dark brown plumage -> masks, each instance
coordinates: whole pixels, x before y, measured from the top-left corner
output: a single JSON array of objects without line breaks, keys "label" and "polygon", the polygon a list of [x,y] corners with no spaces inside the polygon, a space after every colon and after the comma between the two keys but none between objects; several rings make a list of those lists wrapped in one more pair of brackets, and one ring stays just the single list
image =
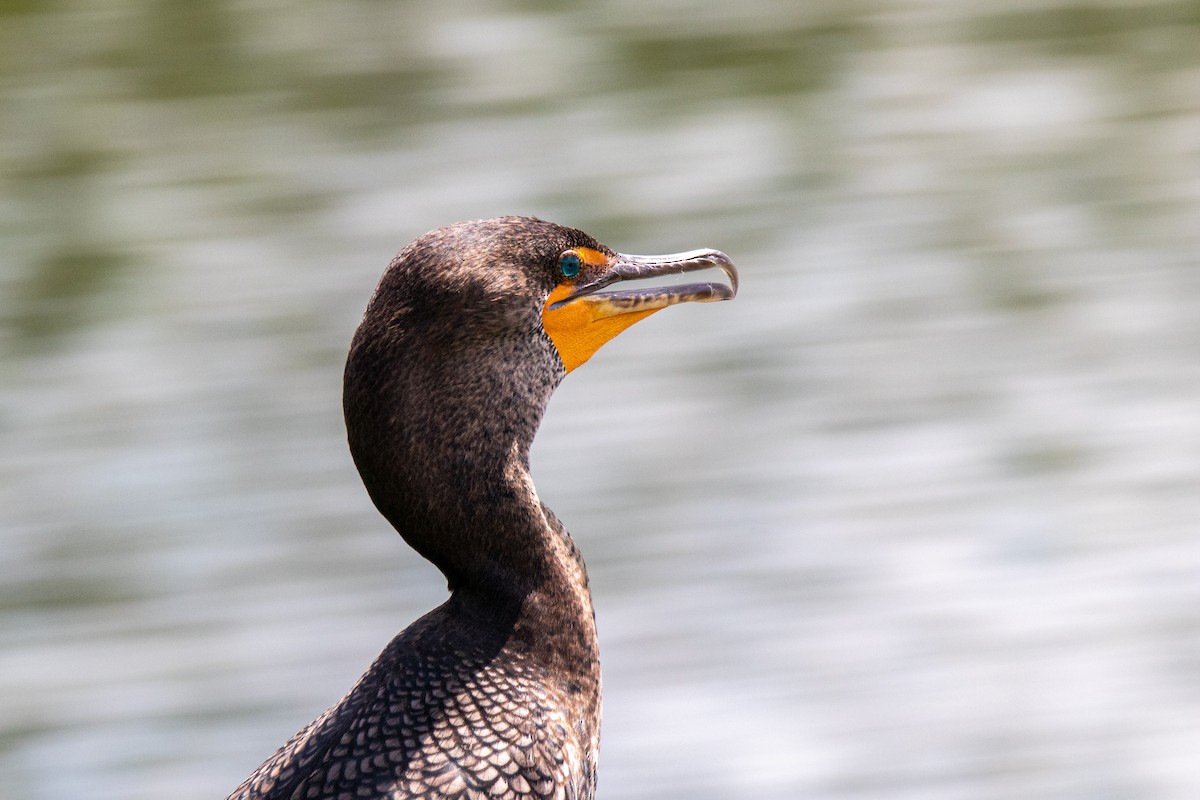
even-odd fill
[{"label": "dark brown plumage", "polygon": [[[552,291],[580,290],[590,275],[612,282],[602,270],[623,258],[580,231],[528,218],[513,217],[447,226],[417,239],[394,259],[380,281],[351,345],[345,372],[344,409],[351,452],[374,504],[411,546],[445,573],[452,596],[396,637],[343,699],[291,739],[229,796],[241,800],[256,798],[560,798],[581,799],[593,797],[599,739],[601,685],[595,624],[584,562],[565,528],[537,497],[529,472],[529,450],[551,392],[567,372],[560,349],[543,324]],[[668,272],[712,266],[722,255],[677,257]],[[566,251],[584,255],[583,275],[568,278],[559,261]],[[707,285],[691,289],[683,299],[719,299]],[[727,259],[718,265],[737,280]],[[590,298],[597,307],[614,301]]]}]

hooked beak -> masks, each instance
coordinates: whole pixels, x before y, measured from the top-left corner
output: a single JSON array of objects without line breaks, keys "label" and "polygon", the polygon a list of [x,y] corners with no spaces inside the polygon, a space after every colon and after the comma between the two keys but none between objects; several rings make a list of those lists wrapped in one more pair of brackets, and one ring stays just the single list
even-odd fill
[{"label": "hooked beak", "polygon": [[[584,276],[565,296],[550,303],[547,309],[558,309],[569,303],[584,303],[596,320],[624,314],[656,310],[684,302],[711,302],[734,299],[738,286],[738,274],[731,260],[722,252],[708,248],[667,255],[634,255],[618,254],[607,260],[605,268],[593,276]],[[601,293],[602,289],[621,281],[632,281],[701,270],[718,267],[729,279],[730,283],[703,282],[672,286],[619,290]]]},{"label": "hooked beak", "polygon": [[[577,278],[560,284],[549,296],[542,312],[543,326],[558,350],[567,373],[583,363],[606,342],[634,323],[667,306],[687,302],[711,302],[733,299],[738,288],[738,274],[730,258],[718,250],[705,249],[658,256],[616,254],[610,255],[586,248],[577,248],[584,267]],[[729,284],[709,281],[678,285],[601,291],[616,283],[686,273],[712,268],[720,269],[729,279]]]}]

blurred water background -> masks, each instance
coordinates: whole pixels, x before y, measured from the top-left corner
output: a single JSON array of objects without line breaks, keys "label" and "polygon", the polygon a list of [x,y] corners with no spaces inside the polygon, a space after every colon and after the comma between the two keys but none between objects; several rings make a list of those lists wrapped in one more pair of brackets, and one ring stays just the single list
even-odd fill
[{"label": "blurred water background", "polygon": [[562,386],[533,453],[540,493],[576,535],[592,570],[607,681],[601,798],[1038,798],[1108,800],[1200,797],[1200,2],[845,0],[282,2],[278,0],[8,0],[0,8],[0,797],[30,800],[221,798],[294,731],[340,697],[393,634],[445,596],[439,574],[409,551],[372,508],[347,455],[340,413],[340,371],[348,341],[383,265],[414,235],[454,220],[522,212],[580,227],[627,253],[721,247],[741,266],[743,291],[735,303],[670,309],[626,333]]}]

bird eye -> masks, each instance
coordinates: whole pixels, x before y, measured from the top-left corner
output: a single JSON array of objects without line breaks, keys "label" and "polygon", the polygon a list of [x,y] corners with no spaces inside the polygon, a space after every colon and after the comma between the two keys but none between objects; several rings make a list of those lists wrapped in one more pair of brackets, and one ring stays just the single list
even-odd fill
[{"label": "bird eye", "polygon": [[568,279],[576,277],[579,273],[582,266],[582,262],[579,255],[573,251],[566,251],[560,256],[559,263],[559,268],[562,275]]}]

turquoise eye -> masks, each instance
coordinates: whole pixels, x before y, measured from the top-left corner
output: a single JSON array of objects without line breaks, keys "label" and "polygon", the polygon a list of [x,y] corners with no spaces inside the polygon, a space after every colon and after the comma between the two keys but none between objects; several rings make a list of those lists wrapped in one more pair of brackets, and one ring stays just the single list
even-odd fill
[{"label": "turquoise eye", "polygon": [[561,255],[559,262],[559,268],[562,275],[566,278],[575,278],[579,273],[582,266],[582,262],[578,254],[572,251],[567,251]]}]

